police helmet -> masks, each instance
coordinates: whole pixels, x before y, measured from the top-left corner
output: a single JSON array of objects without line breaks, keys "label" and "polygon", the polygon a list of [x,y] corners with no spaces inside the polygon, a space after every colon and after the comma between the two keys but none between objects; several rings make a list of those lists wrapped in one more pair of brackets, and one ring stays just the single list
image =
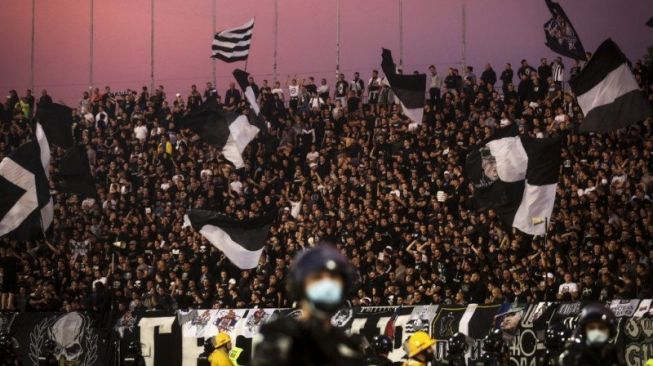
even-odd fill
[{"label": "police helmet", "polygon": [[597,322],[602,323],[608,326],[610,334],[609,336],[612,337],[616,334],[616,317],[612,311],[600,303],[590,303],[583,308],[579,316],[577,332],[581,336],[585,336],[585,329],[587,325],[593,322]]},{"label": "police helmet", "polygon": [[448,340],[448,351],[449,355],[460,355],[466,353],[467,349],[468,349],[467,338],[465,334],[458,332],[451,336]]},{"label": "police helmet", "polygon": [[373,349],[376,354],[386,354],[391,352],[393,348],[392,344],[392,340],[388,336],[384,335],[376,335],[373,339],[372,345]]},{"label": "police helmet", "polygon": [[325,243],[320,243],[319,245],[303,252],[298,255],[291,266],[289,279],[287,284],[289,295],[295,300],[300,300],[305,297],[304,282],[307,277],[322,271],[326,271],[340,275],[343,280],[343,297],[342,302],[338,307],[342,305],[346,297],[353,288],[356,280],[354,268],[344,256],[332,245]]},{"label": "police helmet", "polygon": [[483,339],[483,350],[487,353],[499,353],[503,352],[503,345],[504,347],[503,337],[501,329],[496,328],[496,329],[491,330],[489,334]]}]

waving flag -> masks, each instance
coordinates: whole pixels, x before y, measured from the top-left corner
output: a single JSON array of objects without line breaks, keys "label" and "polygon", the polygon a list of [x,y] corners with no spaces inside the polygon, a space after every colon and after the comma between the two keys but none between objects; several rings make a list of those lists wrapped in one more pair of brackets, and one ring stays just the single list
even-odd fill
[{"label": "waving flag", "polygon": [[229,260],[241,269],[249,269],[257,267],[271,225],[277,215],[276,211],[269,212],[259,217],[242,220],[238,220],[216,212],[205,210],[193,209],[188,211],[185,218],[186,224],[190,224],[194,228],[215,247],[222,251]]},{"label": "waving flag", "polygon": [[578,129],[582,132],[607,132],[624,127],[643,120],[652,114],[651,107],[629,67],[627,59],[616,44],[609,38],[601,44],[585,67],[570,83],[571,87],[577,98],[578,103],[584,114],[585,118]]},{"label": "waving flag", "polygon": [[40,123],[36,123],[36,141],[31,141],[20,146],[10,155],[4,158],[0,163],[0,237],[10,233],[19,240],[28,240],[41,237],[43,233],[50,225],[53,219],[53,202],[49,192],[48,177],[48,167],[50,159],[50,150],[48,142]]},{"label": "waving flag", "polygon": [[390,49],[383,49],[382,54],[382,64],[381,66],[393,92],[397,96],[401,103],[404,114],[413,121],[414,126],[421,124],[423,116],[425,100],[426,78],[426,74],[408,75],[401,75],[396,73],[395,66]]},{"label": "waving flag", "polygon": [[249,54],[249,50],[254,26],[254,19],[251,20],[239,27],[224,30],[215,34],[212,46],[212,57],[227,62],[232,62],[246,60]]},{"label": "waving flag", "polygon": [[546,45],[555,52],[564,56],[580,60],[586,60],[585,50],[572,24],[562,8],[559,4],[550,0],[544,0],[551,13],[551,19],[544,24],[544,30],[546,38]]},{"label": "waving flag", "polygon": [[475,199],[482,208],[495,210],[497,214],[506,224],[532,235],[542,235],[545,231],[545,225],[540,225],[538,219],[550,218],[553,210],[561,160],[561,138],[548,138],[540,139],[515,136],[508,136],[492,140],[480,148],[469,153],[466,162],[466,172],[475,188]]}]

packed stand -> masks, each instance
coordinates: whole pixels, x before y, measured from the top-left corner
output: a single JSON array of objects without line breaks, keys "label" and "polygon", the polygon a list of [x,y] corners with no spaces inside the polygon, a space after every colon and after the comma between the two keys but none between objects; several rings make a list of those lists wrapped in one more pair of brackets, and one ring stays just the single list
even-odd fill
[{"label": "packed stand", "polygon": [[[332,87],[327,80],[288,79],[286,83],[251,82],[269,125],[244,152],[247,168],[236,172],[216,150],[179,125],[181,118],[216,90],[209,82],[202,92],[194,84],[187,98],[167,95],[164,87],[114,94],[110,89],[86,91],[75,112],[74,138],[86,148],[98,190],[98,200],[57,192],[57,169],[63,150],[54,147],[50,186],[55,204],[54,222],[44,241],[18,242],[8,237],[1,238],[2,310],[37,311],[114,310],[118,312],[198,308],[288,307],[283,282],[292,258],[300,250],[323,240],[335,242],[353,262],[361,281],[350,301],[354,305],[456,304],[650,298],[653,294],[653,175],[653,119],[608,135],[574,133],[583,117],[565,81],[580,69],[576,64],[567,72],[561,60],[542,60],[538,68],[523,61],[515,72],[508,63],[499,75],[487,64],[478,77],[470,66],[460,74],[452,67],[444,76],[432,66],[428,71],[428,100],[422,125],[412,130],[384,79],[375,70],[366,81],[357,74],[349,82],[342,74]],[[517,124],[520,134],[538,137],[562,135],[565,140],[556,203],[547,239],[531,238],[504,226],[492,211],[477,211],[472,188],[463,169],[467,153],[502,127]],[[240,218],[256,216],[275,208],[280,211],[257,270],[240,271],[182,220],[188,208],[215,210]],[[28,122],[38,104],[53,102],[45,90],[37,101],[30,93],[20,98],[13,90],[3,106],[0,136],[0,159],[29,139],[31,128]],[[246,110],[243,96],[233,83],[220,99],[226,110]],[[651,84],[649,70],[639,61],[632,66],[643,88]]]}]

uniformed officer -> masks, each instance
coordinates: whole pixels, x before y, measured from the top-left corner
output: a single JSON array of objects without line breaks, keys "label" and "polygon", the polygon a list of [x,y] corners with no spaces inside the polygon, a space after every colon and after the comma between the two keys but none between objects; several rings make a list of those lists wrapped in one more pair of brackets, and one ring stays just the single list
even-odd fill
[{"label": "uniformed officer", "polygon": [[204,342],[204,351],[198,356],[197,365],[198,366],[210,366],[209,360],[208,362],[209,357],[214,350],[213,341],[212,337],[211,339],[206,339]]},{"label": "uniformed officer", "polygon": [[321,244],[300,254],[293,263],[288,276],[287,289],[291,297],[296,300],[301,310],[301,315],[296,320],[284,317],[265,324],[260,329],[260,333],[255,339],[252,365],[256,366],[317,365],[359,366],[365,364],[365,358],[361,351],[360,344],[339,329],[332,326],[330,319],[344,304],[355,282],[354,270],[345,257],[334,247],[328,244]]},{"label": "uniformed officer", "polygon": [[122,365],[125,366],[145,366],[145,361],[141,351],[141,344],[133,340],[128,346],[128,351],[127,355],[123,358]]},{"label": "uniformed officer", "polygon": [[426,366],[429,362],[433,361],[435,352],[434,347],[436,341],[429,336],[425,331],[418,331],[409,337],[404,344],[404,348],[408,360],[402,365],[407,366]]},{"label": "uniformed officer", "polygon": [[391,366],[393,365],[392,361],[388,358],[388,354],[392,351],[393,347],[392,344],[392,340],[388,336],[384,335],[378,335],[374,337],[372,343],[372,354],[367,357],[367,366]]},{"label": "uniformed officer", "polygon": [[540,366],[557,366],[559,357],[564,348],[567,341],[570,337],[569,331],[561,324],[550,324],[546,331],[545,338],[545,350],[543,350],[537,358],[537,364]]},{"label": "uniformed officer", "polygon": [[503,339],[503,335],[501,329],[493,329],[483,340],[483,349],[484,353],[479,360],[475,361],[474,366],[504,366],[509,364],[509,353]]},{"label": "uniformed officer", "polygon": [[465,354],[469,347],[467,342],[467,338],[465,334],[459,332],[452,335],[448,340],[448,353],[444,360],[439,363],[439,365],[444,366],[466,366]]},{"label": "uniformed officer", "polygon": [[565,366],[585,366],[602,365],[606,366],[621,365],[625,365],[623,358],[623,353],[614,346],[609,343],[610,338],[615,336],[617,323],[614,315],[611,310],[599,303],[592,303],[585,306],[582,310],[578,320],[578,324],[575,335],[568,345],[565,350],[560,356],[560,365]]},{"label": "uniformed officer", "polygon": [[232,344],[231,337],[225,332],[221,332],[214,337],[213,343],[214,349],[208,359],[211,366],[235,366],[229,357],[229,352],[232,348]]},{"label": "uniformed officer", "polygon": [[49,339],[44,342],[44,351],[38,358],[39,362],[39,366],[54,366],[59,364],[55,356],[54,357],[54,352],[56,345],[54,341]]}]

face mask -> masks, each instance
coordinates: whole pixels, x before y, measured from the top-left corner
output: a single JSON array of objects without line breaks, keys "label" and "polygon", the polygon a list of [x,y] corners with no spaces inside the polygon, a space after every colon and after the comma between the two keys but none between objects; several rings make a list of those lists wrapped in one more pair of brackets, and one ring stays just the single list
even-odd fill
[{"label": "face mask", "polygon": [[587,343],[590,346],[595,345],[599,345],[603,344],[607,341],[609,337],[607,333],[603,331],[596,329],[591,330],[587,331],[587,337],[586,335]]},{"label": "face mask", "polygon": [[330,279],[322,279],[312,284],[307,288],[306,293],[308,300],[317,305],[323,305],[332,306],[340,304],[342,297],[342,285],[337,281]]}]

